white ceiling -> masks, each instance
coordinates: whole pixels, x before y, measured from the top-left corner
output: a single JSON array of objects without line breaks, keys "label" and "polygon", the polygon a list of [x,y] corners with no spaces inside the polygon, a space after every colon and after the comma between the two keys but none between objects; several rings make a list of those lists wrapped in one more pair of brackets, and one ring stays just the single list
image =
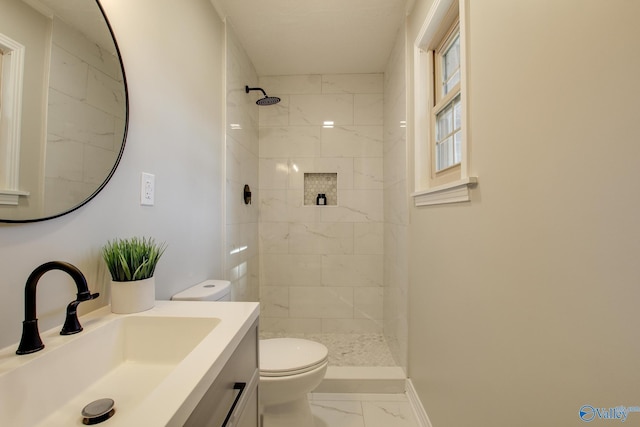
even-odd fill
[{"label": "white ceiling", "polygon": [[412,0],[211,0],[220,15],[232,26],[260,76],[273,75],[383,72],[400,27]]}]

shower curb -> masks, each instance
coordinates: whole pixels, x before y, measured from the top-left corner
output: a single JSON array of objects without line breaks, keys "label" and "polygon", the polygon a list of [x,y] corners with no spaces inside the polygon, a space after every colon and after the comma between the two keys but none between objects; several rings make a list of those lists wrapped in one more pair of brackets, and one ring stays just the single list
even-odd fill
[{"label": "shower curb", "polygon": [[403,369],[399,367],[344,367],[328,366],[326,375],[322,382],[313,392],[322,393],[405,393],[407,377]]}]

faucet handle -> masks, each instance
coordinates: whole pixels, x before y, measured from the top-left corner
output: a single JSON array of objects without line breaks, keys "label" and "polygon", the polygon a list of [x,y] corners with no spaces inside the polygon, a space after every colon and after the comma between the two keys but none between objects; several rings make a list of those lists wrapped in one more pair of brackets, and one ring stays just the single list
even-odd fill
[{"label": "faucet handle", "polygon": [[86,301],[97,298],[100,294],[98,293],[93,294],[87,293],[82,295],[78,294],[78,299],[73,301],[67,306],[66,317],[65,322],[62,329],[60,333],[62,335],[68,335],[75,334],[81,332],[83,328],[80,323],[77,316],[77,307],[81,302]]}]

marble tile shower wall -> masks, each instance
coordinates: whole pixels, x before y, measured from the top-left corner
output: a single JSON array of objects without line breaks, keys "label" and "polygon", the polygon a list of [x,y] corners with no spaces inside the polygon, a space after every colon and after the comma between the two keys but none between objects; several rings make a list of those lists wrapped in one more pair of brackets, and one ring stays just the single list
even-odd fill
[{"label": "marble tile shower wall", "polygon": [[[258,179],[258,109],[255,103],[256,97],[245,93],[245,85],[256,85],[259,79],[252,64],[233,31],[231,25],[226,25],[227,45],[226,50],[227,82],[226,159],[226,240],[224,257],[226,279],[232,282],[232,299],[239,301],[259,301],[259,266],[258,203],[259,198]],[[243,199],[243,191],[245,183],[250,186],[252,193],[252,203],[247,205]]]},{"label": "marble tile shower wall", "polygon": [[[83,200],[93,192],[109,173],[118,155],[122,141],[122,134],[114,131],[122,128],[124,119],[122,113],[126,95],[121,89],[120,65],[117,58],[60,20],[54,19],[52,34],[51,67],[49,79],[47,136],[44,204],[47,208],[45,215],[52,214]],[[91,130],[55,118],[82,116],[85,122],[91,123]]]},{"label": "marble tile shower wall", "polygon": [[[267,332],[343,333],[382,332],[383,306],[383,74],[356,74],[350,75],[305,75],[260,77],[260,85],[269,95],[282,97],[281,104],[259,108],[260,235],[261,269],[260,285],[261,327]],[[304,206],[304,173],[337,173],[338,204],[334,206]],[[331,127],[324,122],[333,122]]]},{"label": "marble tile shower wall", "polygon": [[404,29],[400,29],[385,72],[384,162],[384,267],[384,331],[385,337],[396,363],[406,369],[407,365],[408,337],[408,225],[409,221],[407,160],[406,118],[405,44]]}]

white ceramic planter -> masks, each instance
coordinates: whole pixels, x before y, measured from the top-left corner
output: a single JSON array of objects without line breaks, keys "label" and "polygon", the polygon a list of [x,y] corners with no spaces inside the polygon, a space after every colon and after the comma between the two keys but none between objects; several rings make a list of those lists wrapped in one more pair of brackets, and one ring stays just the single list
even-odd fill
[{"label": "white ceramic planter", "polygon": [[119,314],[125,314],[141,312],[153,308],[155,304],[155,279],[152,277],[147,279],[134,281],[124,282],[111,281],[111,312]]}]

